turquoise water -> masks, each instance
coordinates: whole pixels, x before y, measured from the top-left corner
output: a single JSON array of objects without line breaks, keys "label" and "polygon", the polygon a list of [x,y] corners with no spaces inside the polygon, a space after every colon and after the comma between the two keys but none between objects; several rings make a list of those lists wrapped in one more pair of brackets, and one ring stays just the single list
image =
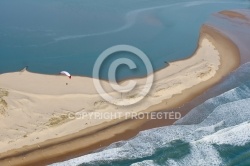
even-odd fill
[{"label": "turquoise water", "polygon": [[[173,61],[188,57],[196,50],[200,27],[208,18],[210,14],[224,9],[245,8],[249,8],[250,2],[246,0],[227,0],[213,1],[201,0],[197,1],[183,0],[128,0],[124,1],[108,0],[0,0],[0,73],[17,71],[29,65],[29,71],[50,74],[56,74],[64,69],[75,75],[82,75],[91,76],[93,67],[95,61],[102,51],[112,46],[120,44],[126,44],[134,46],[145,52],[152,62],[155,71],[165,66],[164,61]],[[135,76],[141,76],[145,75],[145,67],[140,59],[129,53],[120,52],[111,56],[104,64],[101,77],[105,79],[109,64],[115,59],[121,57],[130,57],[136,62],[138,69],[131,71],[125,66],[121,66],[118,75],[119,79]]]},{"label": "turquoise water", "polygon": [[[250,41],[250,31],[249,24],[239,19],[226,19],[222,16],[215,17],[211,16],[206,23],[220,29],[225,34],[235,42],[239,46],[241,55],[241,66],[218,84],[197,98],[207,98],[198,105],[196,101],[187,104],[194,105],[190,112],[181,119],[177,121],[174,125],[161,127],[143,131],[131,139],[114,143],[93,153],[63,162],[50,165],[53,166],[145,166],[201,166],[249,166],[250,164],[250,67],[249,45]],[[205,0],[193,3],[189,2],[194,5],[193,8],[201,8],[205,12],[205,6],[209,7],[213,6],[215,8],[214,3],[204,4]],[[219,2],[216,7],[217,8],[221,5],[224,7],[230,7],[237,8],[237,4],[233,3],[226,4],[224,0]],[[249,3],[244,1],[248,3],[238,5],[248,9]],[[196,17],[203,17],[203,13]],[[208,9],[211,10],[217,10],[217,9]],[[243,1],[236,1],[240,3]]]},{"label": "turquoise water", "polygon": [[[226,9],[249,8],[250,2],[246,0],[197,1],[135,0],[119,1],[113,0],[24,0],[0,0],[0,73],[16,71],[28,65],[31,71],[40,73],[55,74],[62,70],[68,70],[71,74],[91,76],[93,65],[99,54],[108,47],[119,44],[128,44],[138,47],[148,55],[152,62],[155,70],[165,67],[163,61],[172,61],[190,56],[195,50],[201,25],[210,17],[211,13]],[[176,125],[162,127],[140,132],[137,136],[129,140],[115,143],[97,152],[74,159],[52,165],[59,166],[82,166],[108,166],[171,165],[239,165],[246,166],[250,165],[250,130],[250,123],[250,63],[245,63],[220,84],[211,90],[216,91],[223,91],[218,96],[214,96],[194,108],[182,119],[176,122]],[[144,75],[145,70],[139,59],[130,54],[120,53],[107,60],[104,67],[108,67],[112,60],[123,56],[130,57],[138,63],[139,69],[132,73],[125,67],[120,70],[119,78]],[[214,19],[216,25],[230,34],[226,27],[232,24]],[[101,72],[105,73],[108,70],[104,68]],[[236,26],[230,30],[235,31]],[[249,46],[249,41],[244,43]],[[104,73],[102,78],[107,78]],[[247,59],[246,55],[242,58]]]}]

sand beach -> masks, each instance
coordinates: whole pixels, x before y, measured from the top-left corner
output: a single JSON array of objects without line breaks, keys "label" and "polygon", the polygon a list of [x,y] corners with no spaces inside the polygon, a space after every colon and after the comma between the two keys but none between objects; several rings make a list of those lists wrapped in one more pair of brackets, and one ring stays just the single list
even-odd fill
[{"label": "sand beach", "polygon": [[[70,80],[67,77],[59,75],[48,75],[33,73],[25,70],[18,72],[1,74],[0,77],[0,141],[0,165],[12,166],[17,165],[40,165],[45,165],[57,161],[61,161],[73,157],[77,154],[85,154],[97,148],[103,140],[107,145],[115,137],[124,138],[122,133],[131,129],[136,129],[146,121],[142,120],[129,120],[124,113],[131,113],[160,111],[178,107],[200,94],[210,87],[214,85],[239,66],[240,62],[240,58],[239,51],[233,42],[216,29],[207,25],[203,25],[200,32],[200,37],[197,48],[194,54],[189,58],[174,62],[170,62],[168,66],[154,73],[154,82],[149,94],[141,101],[133,105],[124,107],[111,104],[100,97],[93,84],[93,79],[88,77],[73,76]],[[145,78],[137,78],[136,80],[139,85],[136,90],[123,96],[124,102],[128,102],[131,100],[136,100],[133,93],[140,91],[141,86],[145,85]],[[117,113],[121,113],[119,118],[94,118],[87,115],[95,113]],[[109,93],[115,96],[121,95],[113,91],[107,81],[102,81],[102,84]],[[85,116],[81,118],[77,118],[76,114]],[[125,80],[122,84],[126,84]]]}]

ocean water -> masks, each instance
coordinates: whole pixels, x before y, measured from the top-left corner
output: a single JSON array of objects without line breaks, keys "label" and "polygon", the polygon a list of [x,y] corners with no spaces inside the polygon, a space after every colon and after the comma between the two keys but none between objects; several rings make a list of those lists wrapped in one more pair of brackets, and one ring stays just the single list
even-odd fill
[{"label": "ocean water", "polygon": [[[245,23],[238,19],[226,19],[223,17],[213,16],[205,23],[214,26],[220,30],[239,45],[241,56],[241,66],[218,84],[204,93],[204,94],[197,98],[205,98],[211,96],[190,110],[190,112],[181,119],[175,122],[174,125],[161,127],[142,131],[137,135],[129,140],[121,141],[112,144],[107,147],[98,150],[90,154],[66,161],[52,164],[51,166],[144,166],[235,166],[249,166],[250,164],[250,70],[249,45],[250,39],[248,35],[250,31],[249,24]],[[194,103],[187,103],[191,105],[197,102],[195,98]]]},{"label": "ocean water", "polygon": [[[126,44],[134,46],[140,49],[148,56],[152,63],[154,70],[162,69],[165,65],[164,61],[173,61],[185,58],[191,56],[196,49],[201,25],[207,20],[211,13],[227,9],[245,9],[250,7],[250,0],[156,0],[128,0],[124,1],[110,0],[4,0],[0,0],[0,73],[17,71],[29,65],[29,71],[48,74],[56,74],[64,69],[75,75],[79,75],[92,76],[92,72],[95,61],[100,54],[106,49],[112,46],[122,44]],[[106,79],[109,65],[112,61],[120,57],[130,57],[137,65],[137,70],[129,70],[125,65],[120,67],[117,75],[118,79],[130,77],[143,76],[146,74],[145,67],[140,59],[135,56],[131,53],[123,52],[119,52],[109,57],[103,64],[101,78]]]},{"label": "ocean water", "polygon": [[[82,75],[91,76],[93,66],[96,59],[102,51],[111,46],[119,44],[127,44],[135,46],[142,50],[149,56],[155,71],[165,66],[164,61],[172,61],[190,56],[196,49],[200,26],[209,18],[211,14],[222,10],[239,8],[243,9],[250,8],[250,1],[246,0],[199,0],[195,1],[189,0],[129,0],[123,1],[109,0],[0,0],[0,73],[15,71],[19,70],[28,65],[30,71],[49,74],[55,74],[62,70],[66,70],[75,75]],[[194,108],[183,118],[178,121],[173,125],[142,131],[135,137],[129,140],[114,143],[109,146],[94,153],[60,163],[51,164],[54,166],[131,166],[194,165],[217,165],[242,165],[246,166],[250,165],[250,71],[250,63],[244,64],[213,90],[219,90],[223,89],[220,95],[212,97]],[[145,75],[145,71],[139,59],[130,54],[122,52],[111,57],[106,63],[104,67],[108,66],[112,60],[122,56],[130,57],[139,64],[139,69],[134,72],[129,71],[125,66],[119,74],[120,78]],[[222,29],[231,24],[214,20],[214,24]],[[108,70],[103,69],[103,74]],[[105,73],[101,78],[106,78]]]},{"label": "ocean water", "polygon": [[60,163],[51,164],[51,166],[136,166],[174,166],[172,165],[181,166],[185,165],[192,166],[196,166],[200,165],[207,166],[222,166],[235,165],[246,166],[250,165],[250,80],[250,63],[244,64],[219,85],[215,89],[222,86],[228,90],[219,95],[209,99],[191,110],[185,117],[179,120],[173,125],[142,131],[135,137],[129,140],[114,143],[107,147],[91,154]]}]

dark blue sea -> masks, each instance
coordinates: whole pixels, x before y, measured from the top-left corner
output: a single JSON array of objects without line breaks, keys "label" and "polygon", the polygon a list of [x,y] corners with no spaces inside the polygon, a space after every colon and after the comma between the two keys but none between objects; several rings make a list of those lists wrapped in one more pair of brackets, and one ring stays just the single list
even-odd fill
[{"label": "dark blue sea", "polygon": [[[28,66],[28,71],[47,74],[56,74],[63,70],[69,71],[72,75],[92,76],[92,72],[95,61],[100,54],[109,47],[122,44],[131,45],[140,49],[149,57],[155,71],[165,67],[164,61],[169,62],[189,57],[193,54],[196,49],[201,25],[209,18],[211,13],[217,12],[225,9],[246,8],[250,8],[250,2],[247,0],[175,0],[127,0],[125,1],[117,0],[16,0],[0,0],[0,73],[18,71]],[[146,72],[145,67],[139,58],[128,52],[119,52],[110,56],[103,64],[101,78],[106,79],[109,64],[114,60],[121,57],[129,57],[137,64],[137,69],[131,70],[125,65],[121,66],[117,72],[117,78],[120,79],[131,77],[146,76]]]},{"label": "dark blue sea", "polygon": [[[241,66],[222,81],[203,95],[207,93],[215,94],[194,107],[185,117],[179,120],[173,125],[156,128],[140,132],[137,136],[128,140],[115,143],[96,152],[84,156],[60,163],[53,164],[53,166],[170,166],[237,166],[250,166],[250,65],[249,61],[250,31],[241,20],[235,19],[233,23],[225,18],[214,17],[214,13],[224,10],[235,9],[250,9],[250,0],[128,0],[124,1],[116,0],[0,0],[0,73],[17,71],[27,66],[29,71],[47,74],[55,74],[63,70],[68,70],[72,75],[92,76],[92,72],[95,61],[104,50],[114,45],[125,44],[134,46],[140,49],[149,57],[156,71],[167,65],[163,61],[173,61],[186,58],[192,55],[197,46],[201,26],[205,23],[216,27],[239,44],[241,39],[245,40],[240,44],[241,60]],[[104,65],[102,78],[107,79],[106,68],[114,60],[120,57],[129,57],[138,64],[138,70],[132,72],[125,66],[121,67],[117,78],[121,79],[129,77],[144,76],[146,72],[141,60],[127,52],[119,52],[110,57]]]}]

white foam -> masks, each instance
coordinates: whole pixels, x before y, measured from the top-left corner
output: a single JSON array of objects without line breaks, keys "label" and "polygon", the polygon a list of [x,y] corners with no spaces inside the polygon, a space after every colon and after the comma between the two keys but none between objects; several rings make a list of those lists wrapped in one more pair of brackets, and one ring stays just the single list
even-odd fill
[{"label": "white foam", "polygon": [[196,141],[191,143],[191,153],[185,156],[184,158],[176,160],[171,159],[167,161],[167,165],[181,166],[185,165],[190,166],[217,166],[221,164],[222,162],[222,161],[218,153],[215,148],[211,145],[210,144],[206,144],[203,142],[198,142]]},{"label": "white foam", "polygon": [[[245,122],[250,120],[250,111],[248,111],[250,99],[241,100],[225,104],[218,107],[201,123],[196,125],[176,125],[163,127],[140,132],[138,136],[128,141],[123,142],[117,146],[113,145],[97,153],[90,154],[55,165],[65,166],[66,165],[91,164],[96,165],[99,163],[107,163],[122,160],[129,160],[152,156],[156,151],[159,148],[170,146],[170,142],[174,140],[182,140],[190,143],[191,153],[186,155],[181,159],[171,159],[167,160],[167,164],[172,165],[193,165],[198,163],[200,165],[219,165],[222,161],[217,151],[212,144],[226,144],[242,146],[243,145],[250,141],[250,124]],[[137,164],[146,163],[150,161],[145,161]]]},{"label": "white foam", "polygon": [[245,144],[250,142],[250,124],[249,122],[245,122],[240,124],[229,128],[223,129],[211,135],[209,135],[203,138],[202,140],[208,142],[206,143],[215,144],[221,145],[222,144],[227,144],[237,146],[244,146]]},{"label": "white foam", "polygon": [[146,160],[144,161],[132,164],[129,166],[160,166],[157,164],[153,162],[155,161],[152,160]]},{"label": "white foam", "polygon": [[[209,166],[222,164],[222,160],[217,150],[213,145],[214,144],[220,145],[227,144],[237,146],[244,146],[245,144],[250,142],[250,119],[250,100],[249,87],[242,85],[207,101],[199,107],[205,110],[211,108],[203,121],[198,124],[184,125],[175,125],[162,127],[140,132],[137,136],[127,141],[112,144],[112,145],[98,152],[67,161],[57,164],[52,164],[59,166],[69,165],[88,164],[97,165],[101,163],[109,163],[122,160],[136,159],[145,157],[149,157],[155,154],[157,149],[171,146],[171,141],[177,140],[181,140],[190,144],[190,153],[182,157],[184,158],[172,159],[166,159],[166,165],[198,165]],[[132,166],[149,165],[157,165],[153,159],[148,158],[146,160],[132,164]],[[200,112],[195,112],[189,115],[195,116]],[[240,77],[245,77],[241,75]]]}]

